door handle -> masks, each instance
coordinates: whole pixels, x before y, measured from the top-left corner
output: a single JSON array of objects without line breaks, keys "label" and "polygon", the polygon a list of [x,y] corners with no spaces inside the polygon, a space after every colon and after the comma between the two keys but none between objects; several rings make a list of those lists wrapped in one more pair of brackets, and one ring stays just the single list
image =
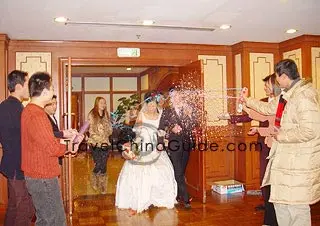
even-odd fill
[{"label": "door handle", "polygon": [[[62,117],[67,117],[68,115],[68,113],[63,113]],[[75,113],[71,113],[71,116],[75,116]]]}]

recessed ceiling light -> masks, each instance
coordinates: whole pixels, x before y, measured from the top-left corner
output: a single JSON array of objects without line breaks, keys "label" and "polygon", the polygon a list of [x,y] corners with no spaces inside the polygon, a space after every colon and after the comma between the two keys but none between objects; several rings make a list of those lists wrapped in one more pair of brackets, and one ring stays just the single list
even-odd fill
[{"label": "recessed ceiling light", "polygon": [[148,25],[152,25],[156,22],[152,20],[144,20],[143,23],[143,25],[148,26]]},{"label": "recessed ceiling light", "polygon": [[224,30],[232,28],[231,27],[231,25],[225,24],[224,24],[220,26],[220,29]]},{"label": "recessed ceiling light", "polygon": [[128,71],[131,71],[133,69],[129,67],[125,69]]},{"label": "recessed ceiling light", "polygon": [[295,29],[288,29],[286,32],[286,33],[291,34],[296,33],[298,31]]},{"label": "recessed ceiling light", "polygon": [[55,22],[64,23],[68,21],[68,18],[64,17],[58,17],[54,19]]}]

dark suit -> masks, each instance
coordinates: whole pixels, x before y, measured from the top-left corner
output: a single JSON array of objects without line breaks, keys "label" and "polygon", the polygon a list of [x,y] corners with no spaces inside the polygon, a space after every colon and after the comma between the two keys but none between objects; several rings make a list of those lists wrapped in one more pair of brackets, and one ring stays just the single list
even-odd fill
[{"label": "dark suit", "polygon": [[[54,135],[57,138],[61,138],[61,139],[65,138],[63,136],[63,132],[61,131],[60,130],[57,124],[57,121],[55,117],[53,116],[54,119],[48,115],[47,115],[49,119],[52,126]],[[59,157],[59,164],[62,165],[62,158],[64,157]]]},{"label": "dark suit", "polygon": [[[261,187],[262,194],[264,201],[265,206],[264,223],[265,225],[278,226],[277,222],[274,208],[273,203],[269,203],[270,191],[270,186],[266,186],[262,188]],[[264,143],[265,137],[258,135],[258,137],[257,142],[261,148],[260,153],[260,184],[262,184],[262,182],[266,169],[267,163],[268,165],[268,160],[267,158],[269,154],[270,148]],[[232,115],[234,116],[230,116],[230,122],[233,124],[241,122],[250,122],[253,120],[247,115]],[[259,122],[259,127],[269,127],[269,121],[267,120],[263,122]],[[268,103],[268,98],[264,98],[260,100]]]},{"label": "dark suit", "polygon": [[[185,203],[188,203],[190,198],[187,189],[185,181],[185,172],[188,161],[189,160],[190,152],[193,148],[194,144],[194,141],[192,137],[192,131],[195,126],[193,118],[194,117],[190,118],[181,112],[180,117],[177,113],[174,108],[168,108],[163,111],[162,115],[160,120],[159,129],[167,131],[169,143],[168,148],[168,153],[173,165],[174,169],[175,177],[178,187],[178,197],[182,198]],[[179,125],[182,129],[179,134],[175,134],[171,131],[175,124]]]}]

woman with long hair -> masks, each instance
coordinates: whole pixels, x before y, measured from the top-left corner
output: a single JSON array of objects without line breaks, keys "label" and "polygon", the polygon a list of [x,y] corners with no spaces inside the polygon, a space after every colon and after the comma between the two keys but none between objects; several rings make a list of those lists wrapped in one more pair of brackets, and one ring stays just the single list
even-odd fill
[{"label": "woman with long hair", "polygon": [[106,108],[106,100],[102,97],[96,97],[93,109],[89,112],[88,116],[88,120],[90,124],[89,130],[89,134],[88,143],[92,153],[93,159],[95,166],[92,173],[91,178],[91,184],[92,188],[96,191],[100,190],[101,194],[106,194],[106,182],[107,178],[106,174],[107,170],[107,164],[108,152],[110,149],[110,144],[109,137],[112,133],[112,126],[111,126],[109,114]]},{"label": "woman with long hair", "polygon": [[171,162],[165,150],[159,147],[157,137],[159,133],[158,129],[161,115],[158,109],[158,100],[156,92],[150,92],[145,95],[143,106],[138,116],[134,130],[136,133],[136,138],[129,148],[131,151],[134,150],[139,149],[140,154],[130,157],[124,154],[122,155],[127,159],[125,162],[119,175],[117,184],[115,205],[121,209],[129,209],[131,215],[142,212],[152,206],[171,208],[173,208],[176,201],[177,189],[177,184],[174,177],[174,170]]}]

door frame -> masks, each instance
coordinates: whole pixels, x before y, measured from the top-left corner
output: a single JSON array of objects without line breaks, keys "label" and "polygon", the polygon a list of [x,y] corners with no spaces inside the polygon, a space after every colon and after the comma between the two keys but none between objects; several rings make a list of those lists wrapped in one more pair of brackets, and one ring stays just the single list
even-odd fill
[{"label": "door frame", "polygon": [[[62,129],[65,129],[66,125],[70,124],[72,120],[68,117],[64,117],[64,112],[71,112],[71,105],[67,107],[67,102],[68,98],[66,90],[71,91],[71,87],[66,87],[66,78],[69,78],[71,81],[72,74],[72,66],[134,66],[138,66],[155,67],[159,66],[170,67],[180,67],[191,63],[193,62],[189,60],[173,59],[165,59],[161,58],[157,59],[152,59],[120,58],[80,58],[64,57],[60,57],[59,60],[58,88],[59,92],[59,112],[61,117],[59,117],[60,124]],[[69,154],[67,159],[64,161],[61,178],[62,178],[62,189],[63,201],[65,202],[65,206],[69,215],[72,215],[73,211],[73,206],[72,183],[71,177],[72,173],[72,167],[71,154]],[[201,201],[205,203],[205,198]],[[205,184],[206,178],[203,178]],[[204,171],[205,166],[203,166]],[[71,67],[68,67],[69,64]]]}]

